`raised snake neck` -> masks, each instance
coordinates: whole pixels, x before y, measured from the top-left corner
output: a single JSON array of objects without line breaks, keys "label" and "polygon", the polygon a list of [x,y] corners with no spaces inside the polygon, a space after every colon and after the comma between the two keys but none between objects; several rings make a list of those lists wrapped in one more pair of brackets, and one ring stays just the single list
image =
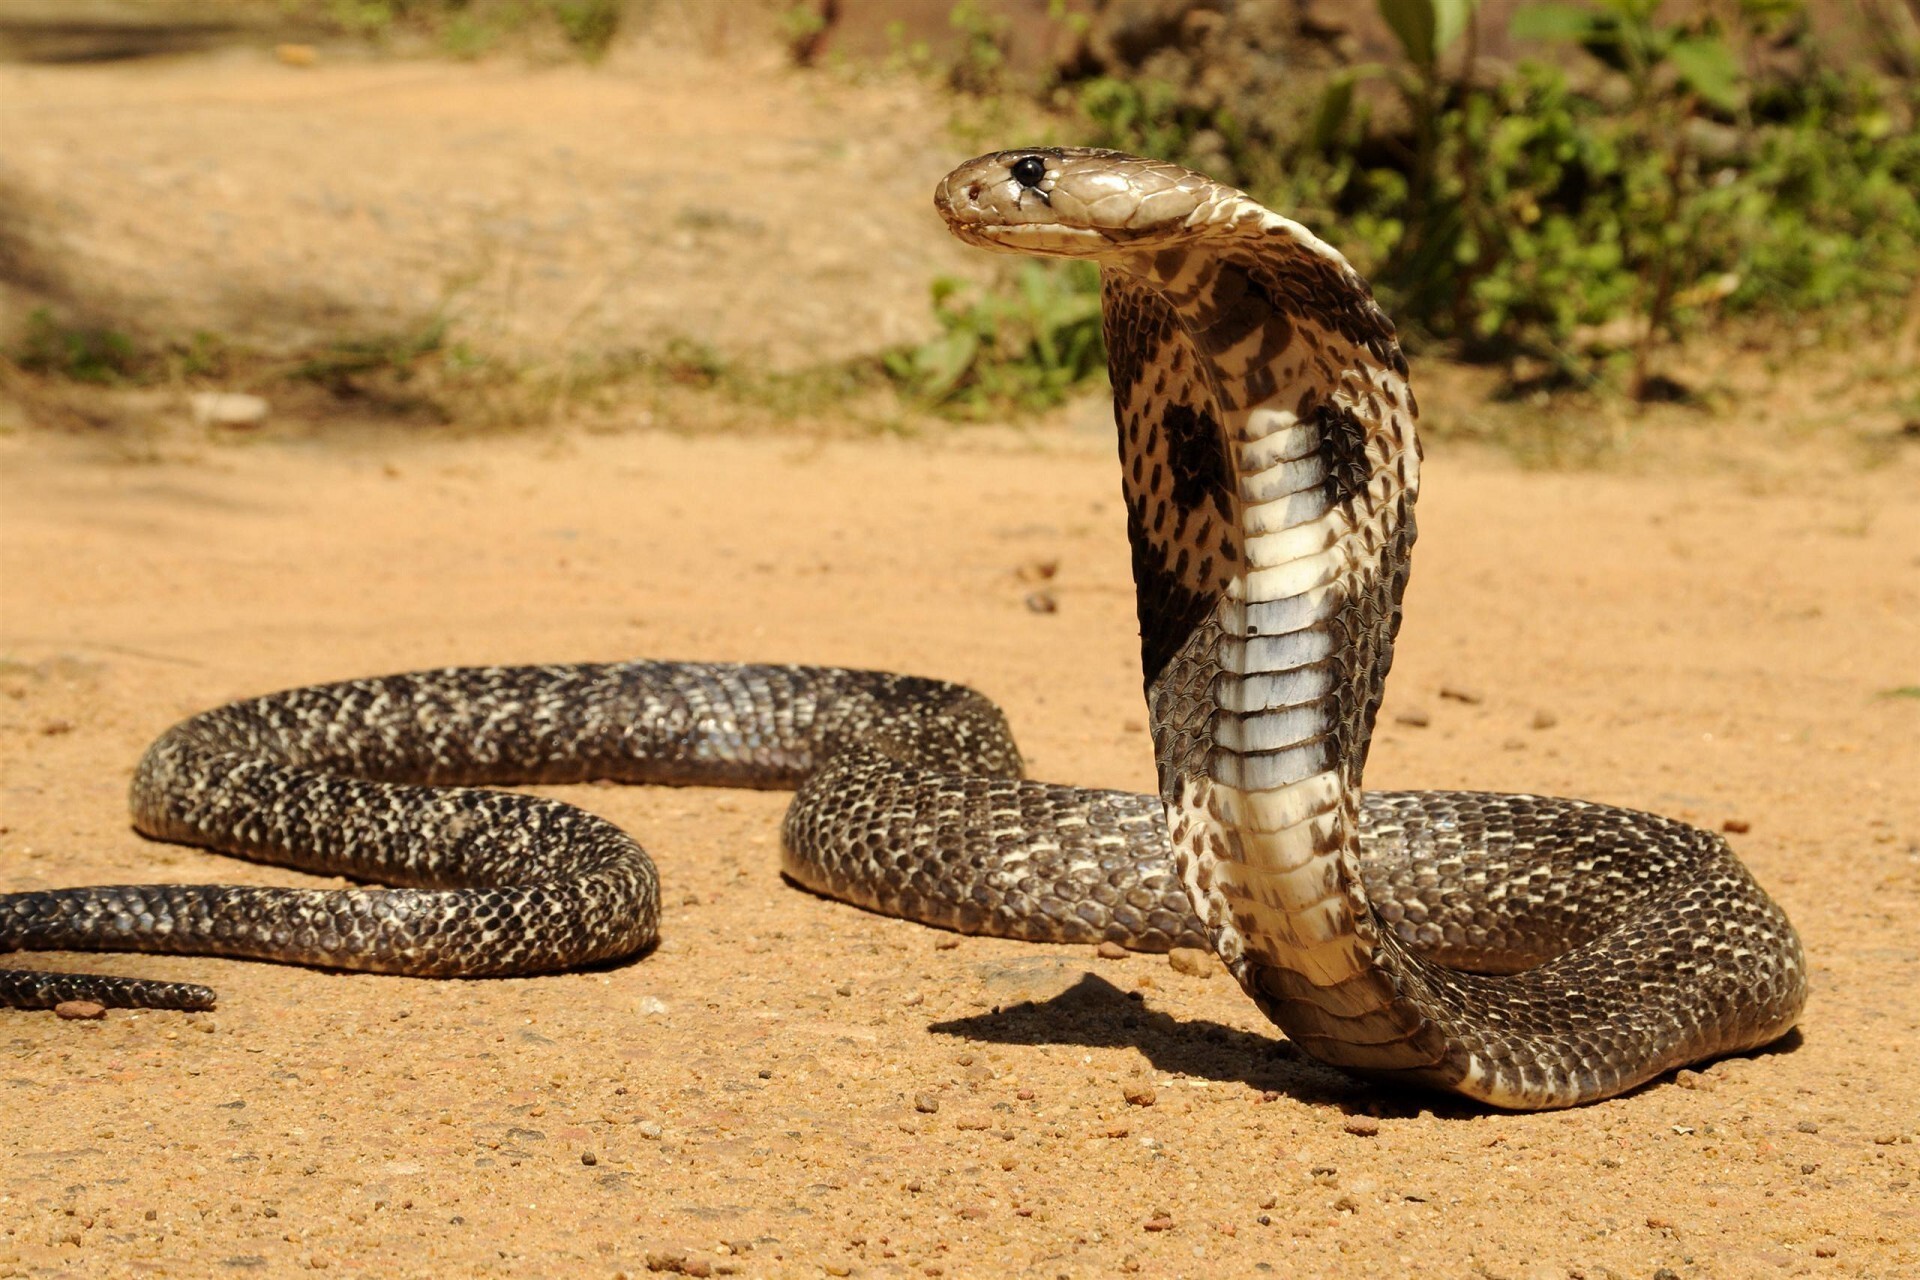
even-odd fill
[{"label": "raised snake neck", "polygon": [[[1345,1068],[1432,1084],[1506,1107],[1556,1106],[1617,1092],[1677,1063],[1769,1042],[1790,1028],[1804,1000],[1804,964],[1795,931],[1716,836],[1645,828],[1644,848],[1629,851],[1649,891],[1590,902],[1614,917],[1603,937],[1568,936],[1560,953],[1521,974],[1484,975],[1443,968],[1405,946],[1374,910],[1360,871],[1360,782],[1400,619],[1412,543],[1420,458],[1408,369],[1391,326],[1364,282],[1332,247],[1244,194],[1175,166],[1104,151],[1043,149],[986,155],[947,176],[935,204],[959,238],[991,249],[1093,259],[1101,266],[1105,325],[1137,587],[1145,681],[1164,804],[1179,868],[1213,946],[1258,1005],[1311,1055]],[[1552,837],[1590,846],[1599,824],[1574,820]],[[1547,880],[1539,895],[1570,891]]]},{"label": "raised snake neck", "polygon": [[[1405,585],[1419,464],[1413,399],[1391,325],[1338,253],[1238,192],[1176,167],[1108,152],[1044,150],[989,155],[955,170],[935,198],[956,235],[991,248],[1099,260],[1149,702],[1162,791],[1158,799],[1027,782],[1001,713],[976,692],[932,680],[840,669],[653,662],[424,672],[291,690],[197,715],[161,736],[135,771],[133,817],[142,832],[246,856],[405,886],[340,891],[181,884],[48,889],[0,895],[0,950],[73,948],[240,956],[433,977],[539,973],[637,952],[657,936],[658,880],[641,846],[607,823],[553,800],[475,789],[472,784],[590,780],[800,787],[784,827],[787,873],[805,885],[875,909],[969,932],[1150,947],[1209,941],[1260,1005],[1307,1053],[1333,1064],[1515,1107],[1563,1106],[1617,1093],[1676,1065],[1769,1042],[1790,1027],[1805,997],[1804,967],[1794,930],[1717,837],[1653,815],[1532,795],[1358,791]],[[42,1008],[61,999],[204,1008],[213,993],[196,985],[0,970],[0,1004]]]}]

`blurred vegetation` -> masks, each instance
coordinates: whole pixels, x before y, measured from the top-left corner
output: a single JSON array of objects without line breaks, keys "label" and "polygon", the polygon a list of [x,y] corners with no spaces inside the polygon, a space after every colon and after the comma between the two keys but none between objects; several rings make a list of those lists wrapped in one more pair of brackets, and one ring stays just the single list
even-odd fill
[{"label": "blurred vegetation", "polygon": [[[1505,368],[1508,394],[1583,388],[1645,401],[1693,394],[1662,362],[1686,338],[1732,328],[1789,350],[1842,325],[1920,333],[1920,49],[1883,27],[1878,68],[1838,65],[1813,39],[1801,0],[1715,0],[1668,21],[1658,0],[1534,3],[1515,14],[1511,34],[1551,56],[1499,67],[1481,56],[1477,0],[1373,0],[1398,46],[1389,65],[1336,65],[1305,74],[1284,58],[1269,34],[1186,55],[1213,83],[1205,90],[1150,57],[1133,70],[1082,58],[1037,78],[1016,68],[1009,21],[978,0],[959,0],[946,54],[895,36],[890,68],[936,79],[954,92],[953,130],[960,145],[979,151],[1019,136],[1167,157],[1236,184],[1334,241],[1372,282],[1411,348]],[[714,394],[747,412],[899,424],[902,406],[973,418],[1049,408],[1105,379],[1096,272],[1088,263],[1011,263],[990,287],[943,277],[931,282],[932,338],[867,357],[779,373],[686,340],[521,365],[458,341],[443,310],[402,331],[340,336],[293,355],[256,352],[212,334],[149,340],[36,311],[10,356],[21,370],[56,380],[110,388],[217,386],[313,395],[419,420],[483,425],[620,414],[622,400]],[[283,0],[288,12],[348,34],[468,58],[506,46],[597,60],[618,34],[623,0]],[[774,28],[797,64],[819,60],[834,19],[827,0],[803,0],[778,11]],[[1055,8],[1058,29],[1085,37],[1092,20]]]},{"label": "blurred vegetation", "polygon": [[[1376,0],[1401,53],[1394,65],[1349,67],[1327,76],[1311,97],[1228,108],[1158,79],[1101,75],[1044,86],[1055,139],[1171,158],[1236,184],[1336,241],[1374,285],[1409,345],[1474,361],[1513,362],[1539,385],[1620,386],[1635,400],[1682,396],[1686,389],[1654,368],[1661,347],[1738,317],[1806,323],[1823,315],[1878,316],[1898,308],[1920,283],[1920,97],[1912,50],[1890,49],[1886,61],[1905,76],[1834,65],[1813,42],[1800,0],[1733,0],[1678,23],[1662,20],[1659,0],[1596,0],[1588,7],[1540,3],[1517,12],[1512,35],[1566,51],[1560,62],[1529,60],[1496,74],[1479,63],[1475,0]],[[1097,283],[1089,273],[1065,274],[1048,287],[1023,274],[1013,290],[961,299],[950,280],[933,286],[940,336],[887,365],[930,403],[963,414],[1050,402],[1072,391],[1055,353],[1076,346]],[[1002,32],[965,4],[954,15],[969,33],[946,77],[975,98],[1034,94],[1006,74],[992,43]]]},{"label": "blurred vegetation", "polygon": [[324,415],[350,409],[378,418],[485,429],[558,421],[631,420],[635,403],[661,409],[688,394],[722,400],[743,423],[763,419],[769,424],[828,418],[880,431],[902,427],[894,379],[880,355],[780,371],[684,337],[667,337],[656,346],[577,354],[562,361],[514,362],[457,340],[444,310],[414,324],[377,332],[338,335],[293,353],[261,351],[204,331],[183,339],[143,340],[116,330],[61,323],[47,307],[29,315],[25,336],[9,356],[20,370],[57,382],[124,390],[167,389],[184,392],[213,388],[271,395],[276,403],[297,406],[304,400]]},{"label": "blurred vegetation", "polygon": [[508,45],[558,35],[573,54],[593,62],[604,56],[618,32],[624,6],[622,0],[285,0],[288,12],[345,35],[384,40],[402,36],[424,38],[454,57],[477,58]]}]

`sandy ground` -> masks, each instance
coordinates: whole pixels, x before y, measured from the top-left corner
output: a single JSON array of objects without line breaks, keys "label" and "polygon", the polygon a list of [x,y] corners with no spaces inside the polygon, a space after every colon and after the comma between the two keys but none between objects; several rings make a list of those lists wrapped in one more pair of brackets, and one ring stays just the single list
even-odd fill
[{"label": "sandy ground", "polygon": [[[1366,1087],[1296,1057],[1226,979],[1182,976],[1161,960],[948,936],[806,895],[776,872],[779,794],[585,787],[557,791],[641,833],[661,865],[669,907],[658,952],[603,972],[513,981],[429,982],[196,959],[113,957],[104,967],[215,984],[217,1014],[114,1013],[98,1024],[5,1012],[0,1274],[319,1269],[366,1275],[614,1275],[680,1255],[740,1274],[1342,1276],[1900,1276],[1920,1265],[1915,1112],[1920,842],[1913,700],[1879,695],[1913,680],[1920,601],[1920,467],[1818,474],[1788,493],[1710,477],[1537,476],[1441,453],[1433,459],[1405,639],[1370,774],[1375,785],[1539,789],[1752,826],[1733,842],[1803,929],[1816,983],[1799,1044],[1571,1113],[1510,1117]],[[1121,519],[1107,440],[1066,431],[914,443],[538,436],[450,445],[226,447],[134,465],[46,437],[2,438],[4,886],[151,880],[295,882],[292,874],[142,841],[126,827],[122,794],[142,744],[184,712],[280,686],[406,666],[644,656],[841,661],[970,681],[1005,704],[1041,778],[1150,786]],[[1029,611],[1022,567],[1057,561],[1056,614]],[[1375,1136],[1347,1132],[1355,1114],[1379,1117]]]},{"label": "sandy ground", "polygon": [[988,261],[940,235],[928,235],[932,186],[961,157],[923,140],[939,134],[941,115],[913,82],[805,75],[780,69],[772,52],[715,60],[681,47],[633,46],[606,68],[330,60],[315,70],[286,67],[251,52],[80,69],[0,65],[0,261],[71,315],[142,336],[182,339],[199,330],[269,348],[404,329],[444,314],[457,340],[488,354],[535,363],[683,337],[787,366],[863,353],[929,332],[928,284],[935,273],[985,275]]},{"label": "sandy ground", "polygon": [[[1920,457],[1891,438],[1900,418],[1869,375],[1858,419],[1838,383],[1801,386],[1797,403],[1879,434],[1877,453],[1805,445],[1764,417],[1712,419],[1693,439],[1746,441],[1733,463],[1709,469],[1698,446],[1630,475],[1531,475],[1435,440],[1409,614],[1370,783],[1554,791],[1747,827],[1730,838],[1804,931],[1816,988],[1797,1042],[1570,1114],[1507,1117],[1360,1085],[1297,1058],[1223,977],[1183,976],[1160,960],[947,936],[808,896],[777,875],[778,795],[654,789],[561,790],[640,834],[659,858],[670,908],[656,953],[598,973],[487,983],[424,982],[185,958],[26,958],[210,982],[223,997],[215,1015],[116,1013],[95,1024],[0,1012],[0,1275],[638,1275],[651,1265],[745,1275],[1673,1277],[1912,1276],[1920,1266],[1915,1107],[1920,996],[1920,701],[1887,693],[1920,682]],[[1152,782],[1111,439],[1093,411],[1055,429],[866,441],[559,432],[441,442],[297,427],[212,445],[185,433],[184,397],[158,397],[152,437],[56,436],[0,402],[0,889],[151,879],[293,883],[299,876],[143,841],[126,827],[123,790],[142,745],[178,717],[223,700],[304,682],[426,665],[647,656],[814,661],[891,667],[972,682],[1006,705],[1038,777],[1142,789]],[[932,274],[982,268],[942,238],[925,205],[932,180],[958,157],[917,92],[629,49],[607,71],[335,62],[303,72],[252,55],[108,68],[0,69],[0,244],[36,292],[120,325],[278,341],[413,319],[450,297],[464,339],[547,354],[685,332],[796,362],[923,333]],[[1046,563],[1057,613],[1024,605]]]}]

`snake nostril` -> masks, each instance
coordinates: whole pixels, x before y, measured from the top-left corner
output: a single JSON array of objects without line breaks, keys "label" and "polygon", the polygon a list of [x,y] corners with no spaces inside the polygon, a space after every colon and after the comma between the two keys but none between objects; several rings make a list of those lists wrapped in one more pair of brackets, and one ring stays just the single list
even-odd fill
[{"label": "snake nostril", "polygon": [[978,204],[982,189],[980,184],[974,183],[967,188],[966,195],[967,199],[970,204]]}]

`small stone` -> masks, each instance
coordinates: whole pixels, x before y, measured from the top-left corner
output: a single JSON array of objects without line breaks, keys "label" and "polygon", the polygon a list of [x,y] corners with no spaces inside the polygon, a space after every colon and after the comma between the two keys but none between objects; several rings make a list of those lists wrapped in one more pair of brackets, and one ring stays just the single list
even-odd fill
[{"label": "small stone", "polygon": [[823,1268],[827,1275],[838,1277],[845,1277],[852,1275],[852,1270],[849,1265],[841,1263],[824,1263]]},{"label": "small stone", "polygon": [[1344,1132],[1354,1136],[1365,1137],[1377,1136],[1380,1131],[1379,1121],[1372,1116],[1356,1115],[1347,1118],[1343,1125]]},{"label": "small stone", "polygon": [[58,1018],[65,1020],[99,1020],[105,1017],[105,1007],[97,1002],[82,1000],[71,1000],[58,1003],[53,1010]]},{"label": "small stone", "polygon": [[1460,702],[1469,705],[1478,705],[1484,702],[1484,695],[1477,690],[1458,685],[1448,684],[1441,686],[1438,693],[1441,698]]},{"label": "small stone", "polygon": [[1024,599],[1025,607],[1031,612],[1038,614],[1056,614],[1059,608],[1057,600],[1051,592],[1037,591],[1027,595]]},{"label": "small stone", "polygon": [[1096,956],[1101,959],[1112,960],[1126,959],[1128,952],[1123,946],[1111,941],[1103,941],[1095,949]]},{"label": "small stone", "polygon": [[851,984],[843,983],[835,987],[835,994],[842,997],[849,997],[854,993]]},{"label": "small stone", "polygon": [[1123,1096],[1128,1106],[1149,1107],[1154,1105],[1157,1099],[1156,1091],[1152,1088],[1142,1085],[1130,1085],[1123,1088]]},{"label": "small stone", "polygon": [[1802,1120],[1796,1123],[1795,1127],[1798,1132],[1806,1134],[1816,1134],[1820,1131],[1817,1123],[1810,1120]]},{"label": "small stone", "polygon": [[1651,1280],[1680,1280],[1680,1277],[1671,1269],[1663,1266],[1655,1270],[1652,1276]]},{"label": "small stone", "polygon": [[1530,722],[1531,728],[1535,730],[1546,730],[1555,727],[1558,723],[1557,716],[1553,712],[1543,709],[1534,712]]},{"label": "small stone", "polygon": [[1428,711],[1418,708],[1410,708],[1396,713],[1394,717],[1395,723],[1405,726],[1422,728],[1427,727],[1431,724],[1431,716]]},{"label": "small stone", "polygon": [[1059,561],[1055,559],[1045,559],[1027,562],[1016,571],[1016,575],[1020,580],[1029,582],[1050,580],[1056,577],[1059,570]]},{"label": "small stone", "polygon": [[635,1011],[642,1016],[665,1016],[669,1011],[669,1004],[657,996],[648,995],[639,997],[634,1003]]},{"label": "small stone", "polygon": [[1162,1232],[1172,1229],[1175,1224],[1172,1218],[1164,1212],[1159,1213],[1143,1222],[1143,1229],[1150,1232]]},{"label": "small stone", "polygon": [[907,1007],[917,1007],[923,1004],[925,999],[924,994],[918,991],[912,991],[902,998],[901,1003]]},{"label": "small stone", "polygon": [[658,1122],[648,1121],[640,1121],[636,1127],[641,1137],[648,1140],[659,1140],[663,1132],[662,1126]]},{"label": "small stone", "polygon": [[1751,821],[1740,818],[1726,818],[1721,825],[1722,832],[1733,834],[1744,834],[1751,831]]},{"label": "small stone", "polygon": [[1211,952],[1197,948],[1181,948],[1174,948],[1168,952],[1168,960],[1171,967],[1182,974],[1207,979],[1212,977],[1214,969],[1214,957]]},{"label": "small stone", "polygon": [[1705,1092],[1712,1092],[1716,1086],[1715,1078],[1693,1070],[1684,1069],[1676,1073],[1675,1084],[1680,1088]]},{"label": "small stone", "polygon": [[1104,1131],[1104,1136],[1110,1139],[1118,1139],[1128,1137],[1130,1130],[1124,1126],[1109,1126]]},{"label": "small stone", "polygon": [[959,945],[959,940],[957,936],[948,935],[937,938],[934,943],[934,949],[942,951],[956,949]]},{"label": "small stone", "polygon": [[592,1167],[596,1166],[598,1163],[597,1155],[591,1151],[583,1151],[580,1156],[580,1160],[583,1166]]},{"label": "small stone", "polygon": [[298,43],[282,43],[276,45],[273,51],[276,58],[283,65],[298,68],[310,68],[318,63],[318,53],[313,45]]},{"label": "small stone", "polygon": [[1892,1132],[1885,1132],[1874,1135],[1873,1140],[1874,1144],[1884,1146],[1897,1144],[1899,1140],[1899,1134]]},{"label": "small stone", "polygon": [[914,1107],[917,1112],[925,1114],[936,1114],[939,1110],[940,1104],[937,1098],[929,1094],[921,1093],[914,1096]]},{"label": "small stone", "polygon": [[227,392],[203,392],[193,394],[188,401],[196,425],[246,428],[258,426],[266,420],[270,409],[268,401],[257,395]]},{"label": "small stone", "polygon": [[40,733],[44,736],[59,736],[70,733],[75,729],[72,722],[61,719],[56,719],[44,723],[40,728]]},{"label": "small stone", "polygon": [[1016,1093],[1016,1098],[1023,1101],[1030,1101],[1036,1096],[1035,1091],[1029,1088],[1021,1088]]}]

